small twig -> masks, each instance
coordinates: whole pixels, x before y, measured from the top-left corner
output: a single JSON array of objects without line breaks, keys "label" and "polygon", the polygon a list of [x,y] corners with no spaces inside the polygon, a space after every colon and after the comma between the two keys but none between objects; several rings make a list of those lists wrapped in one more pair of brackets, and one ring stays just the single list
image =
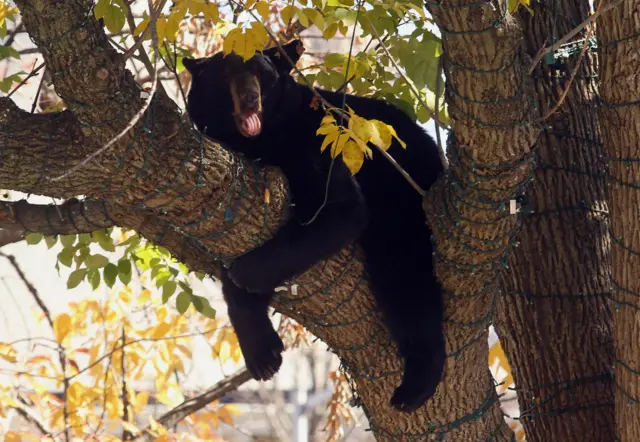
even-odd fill
[{"label": "small twig", "polygon": [[[7,96],[7,98],[9,98],[19,89],[31,78],[41,69],[45,66],[45,63],[43,62],[31,71],[12,91],[11,90]],[[38,60],[34,61],[34,66],[37,61]]]},{"label": "small twig", "polygon": [[[87,164],[92,160],[103,153],[122,138],[125,135],[137,124],[141,117],[145,114],[151,103],[155,95],[157,85],[158,74],[157,63],[158,57],[155,57],[154,61],[152,86],[148,96],[143,106],[134,116],[127,126],[117,135],[113,138],[104,146],[93,153],[61,175],[53,178],[49,178],[50,181],[55,182],[67,177]],[[155,20],[151,20],[149,24],[152,34],[152,44],[156,54],[159,53],[156,26]],[[150,9],[152,7],[152,0],[148,0]],[[166,3],[166,0],[163,0],[162,4]]]},{"label": "small twig", "polygon": [[[185,111],[190,123],[192,120],[189,113],[187,99],[180,79],[177,70],[177,57],[176,46],[174,43],[173,52],[173,59],[169,64],[160,53],[163,61],[167,67],[173,74],[178,85],[178,89],[181,96],[183,100],[185,107]],[[165,41],[164,43],[165,49],[169,55],[169,49]]]},{"label": "small twig", "polygon": [[[122,350],[121,363],[122,388],[121,395],[122,393],[123,416],[123,421],[128,422],[130,421],[129,408],[130,405],[129,400],[129,396],[126,378],[126,371],[125,354],[124,349]],[[125,428],[123,428],[122,440],[127,441],[132,439],[132,434]],[[121,335],[121,339],[124,347],[126,344],[126,333],[125,328],[123,325]]]},{"label": "small twig", "polygon": [[[440,108],[439,101],[442,83],[441,73],[443,65],[442,62],[442,57],[439,57],[436,77],[435,94],[435,112],[439,113]],[[438,148],[442,164],[445,170],[448,168],[448,164],[444,150],[442,144],[441,136],[440,132],[440,128],[436,125],[435,129]]]},{"label": "small twig", "polygon": [[[592,34],[595,29],[595,26],[591,26],[588,31],[586,36],[585,41],[578,59],[571,73],[571,76],[567,84],[558,101],[554,107],[543,117],[543,122],[549,118],[559,109],[567,95],[571,87],[576,75],[578,70],[581,66],[584,55],[588,46],[589,40]],[[603,0],[598,4],[598,10],[595,12],[597,13],[599,9],[603,2]]]},{"label": "small twig", "polygon": [[[566,35],[550,46],[540,50],[534,59],[528,72],[529,76],[533,72],[536,66],[545,55],[554,51],[569,41],[574,36],[588,25],[593,22],[602,14],[612,9],[620,4],[624,0],[616,0],[616,1],[596,10],[593,15],[592,15],[586,19],[576,27],[567,33]],[[587,37],[585,45],[587,44],[590,37]]]},{"label": "small twig", "polygon": [[42,73],[42,76],[35,95],[30,112],[32,114],[33,114],[37,105],[38,101],[45,78],[47,70],[46,71],[46,67]]}]

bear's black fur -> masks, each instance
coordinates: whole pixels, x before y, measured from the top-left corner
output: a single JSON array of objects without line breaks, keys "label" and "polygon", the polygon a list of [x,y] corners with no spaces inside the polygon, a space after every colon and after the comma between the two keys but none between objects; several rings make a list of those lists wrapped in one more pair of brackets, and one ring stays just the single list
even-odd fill
[{"label": "bear's black fur", "polygon": [[[367,161],[354,177],[339,157],[334,163],[327,191],[327,182],[331,161],[328,148],[322,155],[319,149],[324,137],[315,134],[325,113],[315,105],[314,94],[308,87],[296,83],[290,74],[292,66],[276,47],[257,54],[246,63],[236,54],[199,59],[184,59],[184,65],[193,76],[187,104],[190,115],[200,131],[248,157],[280,168],[288,180],[293,201],[293,217],[269,241],[237,259],[228,272],[222,272],[223,291],[248,369],[256,379],[269,379],[281,366],[283,345],[268,319],[267,308],[276,287],[357,240],[365,251],[365,263],[377,302],[404,361],[403,380],[391,399],[392,405],[400,410],[414,411],[433,395],[443,373],[445,353],[441,288],[434,274],[430,236],[419,194],[386,159],[374,150],[373,159]],[[345,102],[361,117],[379,120],[391,125],[407,146],[405,150],[395,141],[388,151],[423,189],[429,189],[443,169],[435,141],[403,112],[383,101],[348,95]],[[282,47],[295,64],[303,50],[298,40]],[[332,105],[341,107],[343,94],[317,90]],[[309,223],[326,199],[326,203],[315,219]]]}]

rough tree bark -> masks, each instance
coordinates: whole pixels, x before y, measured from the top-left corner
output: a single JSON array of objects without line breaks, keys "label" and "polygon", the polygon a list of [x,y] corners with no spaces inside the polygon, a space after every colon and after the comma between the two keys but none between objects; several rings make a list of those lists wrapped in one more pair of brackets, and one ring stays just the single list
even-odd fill
[{"label": "rough tree bark", "polygon": [[[482,105],[458,97],[485,100],[511,96],[525,84],[527,63],[516,50],[522,33],[497,1],[493,10],[481,4],[451,8],[433,4],[433,12],[445,34],[445,51],[448,61],[447,81],[460,95],[448,94],[458,143],[452,146],[451,169],[428,194],[426,204],[437,241],[438,272],[449,295],[447,333],[450,356],[445,378],[433,400],[413,415],[396,413],[387,405],[392,392],[399,382],[402,366],[376,311],[356,248],[350,247],[291,282],[299,284],[298,295],[280,294],[273,306],[302,323],[326,343],[345,362],[378,440],[510,440],[511,435],[502,418],[487,367],[486,328],[495,292],[495,282],[517,221],[504,206],[531,172],[529,152],[538,131],[529,123],[531,98],[525,88],[519,98],[506,106]],[[277,169],[259,169],[194,132],[168,97],[159,94],[143,118],[113,148],[64,180],[50,181],[119,134],[142,105],[141,92],[91,12],[92,1],[17,0],[25,27],[42,53],[58,93],[70,109],[57,114],[33,115],[19,110],[9,99],[0,99],[0,188],[59,197],[90,196],[85,202],[70,201],[59,209],[22,203],[0,205],[0,227],[18,227],[45,233],[68,233],[115,225],[135,230],[156,244],[161,244],[192,269],[217,275],[220,259],[231,259],[267,239],[287,216],[286,184]]]},{"label": "rough tree bark", "polygon": [[[587,51],[565,101],[545,123],[545,131],[536,144],[538,162],[533,183],[527,196],[532,214],[524,216],[518,246],[509,257],[509,271],[502,275],[503,294],[497,308],[496,328],[512,367],[525,432],[529,442],[611,441],[615,439],[611,377],[611,331],[608,218],[605,196],[605,182],[599,161],[603,153],[597,108],[597,58],[591,51]],[[553,2],[532,2],[533,16],[527,10],[521,13],[525,31],[525,50],[533,57],[543,47],[552,43],[565,35],[588,17],[589,3],[583,0],[557,0]],[[582,45],[580,41],[563,71],[542,61],[534,72],[540,119],[555,108],[578,61]],[[572,40],[585,39],[586,29]]]},{"label": "rough tree bark", "polygon": [[446,176],[433,187],[425,200],[425,209],[436,240],[436,259],[438,275],[448,296],[446,309],[447,329],[452,354],[464,360],[462,368],[453,358],[448,361],[446,381],[454,376],[457,384],[456,403],[461,404],[464,410],[472,410],[482,404],[482,413],[472,412],[466,416],[476,420],[465,425],[472,431],[455,433],[450,440],[470,441],[512,438],[504,424],[491,377],[487,369],[487,327],[490,322],[497,291],[497,277],[502,270],[518,225],[517,217],[510,214],[511,201],[526,186],[533,167],[529,150],[539,131],[531,121],[533,104],[531,83],[525,69],[530,62],[519,49],[522,37],[521,29],[508,13],[504,2],[479,3],[462,0],[439,3],[427,1],[426,5],[442,33],[446,80],[446,98],[454,132],[447,149],[450,165]]},{"label": "rough tree bark", "polygon": [[640,293],[640,211],[640,87],[638,79],[640,44],[638,29],[638,0],[625,0],[612,11],[599,19],[597,27],[601,59],[600,72],[601,85],[600,90],[601,100],[600,109],[607,175],[607,193],[609,209],[611,214],[612,262],[611,280],[615,307],[614,320],[614,345],[615,413],[618,440],[622,442],[640,441],[640,355],[637,338],[640,333],[640,316],[638,300]]}]

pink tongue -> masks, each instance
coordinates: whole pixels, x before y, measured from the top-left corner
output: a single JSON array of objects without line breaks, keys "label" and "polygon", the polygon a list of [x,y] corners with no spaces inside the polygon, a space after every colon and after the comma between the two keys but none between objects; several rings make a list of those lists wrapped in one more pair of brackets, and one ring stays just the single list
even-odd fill
[{"label": "pink tongue", "polygon": [[260,119],[255,112],[250,112],[243,115],[242,127],[245,132],[249,135],[254,136],[259,134],[261,129],[261,124]]}]

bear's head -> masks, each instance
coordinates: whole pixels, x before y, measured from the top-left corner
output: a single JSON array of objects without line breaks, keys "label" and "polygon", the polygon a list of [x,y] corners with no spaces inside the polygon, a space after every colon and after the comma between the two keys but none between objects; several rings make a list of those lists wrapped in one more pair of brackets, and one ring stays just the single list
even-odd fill
[{"label": "bear's head", "polygon": [[[250,138],[256,137],[261,133],[263,124],[263,115],[275,105],[278,98],[278,84],[289,75],[293,67],[277,46],[257,53],[250,59],[246,61],[233,52],[226,56],[221,52],[211,57],[198,59],[183,58],[183,64],[192,76],[191,86],[188,96],[188,107],[190,115],[199,130],[213,135],[220,134],[235,130],[245,137]],[[294,40],[281,48],[295,64],[305,50],[300,40]]]}]

